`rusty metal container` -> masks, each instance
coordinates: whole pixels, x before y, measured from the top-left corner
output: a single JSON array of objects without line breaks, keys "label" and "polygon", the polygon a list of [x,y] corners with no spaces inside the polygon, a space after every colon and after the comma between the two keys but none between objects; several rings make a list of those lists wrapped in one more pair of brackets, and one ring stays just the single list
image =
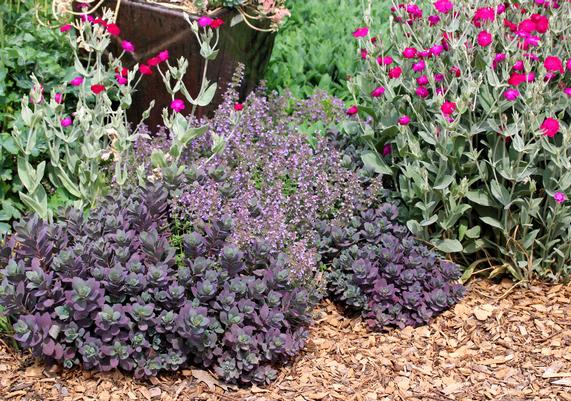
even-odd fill
[{"label": "rusty metal container", "polygon": [[[200,56],[200,47],[181,11],[165,7],[155,3],[149,3],[142,0],[121,0],[117,21],[121,31],[121,38],[132,42],[135,46],[136,52],[125,57],[127,67],[144,62],[166,48],[172,60],[184,57],[188,59],[189,65],[184,81],[191,95],[195,98],[201,85],[204,61]],[[272,52],[275,37],[274,33],[255,30],[246,25],[237,11],[232,9],[220,9],[209,17],[220,18],[225,22],[220,28],[219,54],[215,60],[209,62],[207,76],[210,81],[218,83],[218,89],[211,105],[197,109],[197,116],[211,115],[221,102],[223,94],[231,80],[239,62],[245,65],[245,74],[240,93],[242,99],[257,86],[262,77]],[[150,130],[154,132],[162,122],[161,112],[163,108],[170,106],[171,98],[164,88],[160,74],[144,76],[133,97],[133,102],[129,112],[129,119],[134,124],[139,123],[142,113],[148,108],[150,101],[155,100],[155,105],[147,122]],[[121,53],[118,39],[111,47],[112,53]],[[103,6],[115,9],[116,0],[107,0]],[[190,15],[191,19],[198,19],[200,15]],[[190,106],[185,111],[190,112]]]}]

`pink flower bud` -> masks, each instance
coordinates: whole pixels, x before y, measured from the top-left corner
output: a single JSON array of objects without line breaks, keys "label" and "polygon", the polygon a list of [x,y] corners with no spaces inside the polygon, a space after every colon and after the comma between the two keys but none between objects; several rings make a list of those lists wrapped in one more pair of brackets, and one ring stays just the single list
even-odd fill
[{"label": "pink flower bud", "polygon": [[158,59],[159,58],[161,62],[164,62],[168,60],[169,58],[169,54],[168,50],[163,50],[165,51],[161,51],[158,55]]},{"label": "pink flower bud", "polygon": [[366,37],[369,33],[369,28],[367,27],[362,27],[358,28],[352,33],[353,37],[357,38],[362,37]]},{"label": "pink flower bud", "polygon": [[398,121],[399,124],[405,126],[409,124],[411,120],[409,116],[405,115],[404,115],[400,117]]},{"label": "pink flower bud", "polygon": [[198,24],[201,28],[210,27],[213,21],[210,17],[204,16],[203,16],[198,19]]},{"label": "pink flower bud", "polygon": [[60,32],[64,33],[70,31],[72,29],[72,25],[70,24],[66,24],[64,25],[63,25],[59,28]]},{"label": "pink flower bud", "polygon": [[135,52],[135,48],[133,44],[130,42],[125,40],[123,41],[122,41],[121,45],[124,51],[128,53],[133,53]]},{"label": "pink flower bud", "polygon": [[83,83],[84,79],[82,76],[77,76],[71,80],[70,83],[73,86],[79,86]]},{"label": "pink flower bud", "polygon": [[560,192],[556,192],[553,197],[555,201],[559,204],[560,204],[564,203],[567,199],[567,197],[564,193]]},{"label": "pink flower bud", "polygon": [[520,92],[516,89],[511,88],[511,89],[506,90],[503,95],[504,95],[504,98],[509,101],[514,101],[520,96]]},{"label": "pink flower bud", "polygon": [[185,104],[183,100],[179,99],[174,99],[171,103],[170,107],[173,111],[178,112],[179,112],[185,109]]},{"label": "pink flower bud", "polygon": [[352,116],[358,113],[358,107],[355,105],[352,106],[346,110],[346,114],[350,116]]},{"label": "pink flower bud", "polygon": [[54,94],[54,100],[57,104],[61,104],[63,101],[63,97],[62,93],[58,92]]},{"label": "pink flower bud", "polygon": [[73,121],[71,117],[68,116],[64,118],[60,121],[61,126],[64,128],[71,126],[73,123]]},{"label": "pink flower bud", "polygon": [[382,96],[385,92],[385,88],[383,87],[378,87],[372,91],[371,94],[372,97],[378,97]]}]

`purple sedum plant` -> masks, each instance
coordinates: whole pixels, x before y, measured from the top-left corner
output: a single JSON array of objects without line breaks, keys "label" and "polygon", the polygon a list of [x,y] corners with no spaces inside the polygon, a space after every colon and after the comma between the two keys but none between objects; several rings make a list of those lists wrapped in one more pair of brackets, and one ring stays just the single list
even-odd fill
[{"label": "purple sedum plant", "polygon": [[69,209],[54,223],[45,222],[36,215],[15,225],[13,234],[0,249],[1,271],[0,304],[14,323],[14,338],[24,348],[30,349],[36,357],[61,364],[68,368],[75,366],[102,371],[118,368],[135,373],[135,377],[146,377],[194,364],[213,370],[226,382],[265,384],[275,377],[277,367],[298,353],[305,344],[312,310],[318,299],[314,287],[291,279],[291,262],[286,255],[275,252],[265,243],[256,240],[244,249],[228,241],[235,229],[230,218],[222,218],[190,231],[182,237],[180,251],[168,242],[171,235],[168,223],[168,191],[161,182],[125,191],[116,197],[106,199],[86,216],[79,210]]},{"label": "purple sedum plant", "polygon": [[430,250],[410,235],[407,228],[397,223],[398,212],[396,206],[389,204],[384,204],[379,207],[365,210],[354,216],[349,224],[332,224],[328,222],[322,222],[319,228],[319,239],[323,262],[330,266],[330,270],[327,274],[328,289],[331,297],[351,311],[359,312],[372,330],[382,330],[392,326],[400,327],[422,325],[460,300],[464,293],[464,287],[457,283],[461,273],[458,266],[441,258],[436,252]]}]

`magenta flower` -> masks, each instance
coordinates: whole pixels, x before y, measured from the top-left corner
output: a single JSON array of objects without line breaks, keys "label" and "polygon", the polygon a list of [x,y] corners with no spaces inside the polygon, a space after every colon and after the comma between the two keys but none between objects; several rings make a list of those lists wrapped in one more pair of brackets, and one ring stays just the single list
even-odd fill
[{"label": "magenta flower", "polygon": [[60,121],[61,126],[64,128],[68,127],[72,125],[73,121],[71,117],[68,116],[64,118]]},{"label": "magenta flower", "polygon": [[517,71],[523,71],[525,67],[524,64],[525,63],[521,60],[519,60],[514,64],[513,69]]},{"label": "magenta flower", "polygon": [[560,124],[558,120],[550,117],[547,117],[541,125],[541,127],[540,127],[543,132],[544,136],[546,136],[550,138],[554,137],[559,131],[560,128]]},{"label": "magenta flower", "polygon": [[169,54],[168,50],[163,50],[165,51],[161,51],[158,55],[158,59],[159,58],[161,62],[164,62],[168,60],[169,58]]},{"label": "magenta flower", "polygon": [[429,81],[427,76],[426,75],[422,75],[416,79],[417,84],[420,86],[424,86],[429,84]]},{"label": "magenta flower", "polygon": [[568,87],[563,90],[563,91],[566,95],[571,97],[571,87]]},{"label": "magenta flower", "polygon": [[212,25],[213,21],[214,20],[209,17],[205,16],[203,16],[198,19],[198,25],[202,28],[208,27]]},{"label": "magenta flower", "polygon": [[506,100],[510,101],[514,101],[520,96],[520,92],[516,89],[511,88],[511,89],[506,90],[503,95]]},{"label": "magenta flower", "polygon": [[405,126],[409,124],[411,120],[409,116],[408,115],[404,115],[400,117],[398,121],[399,124]]},{"label": "magenta flower", "polygon": [[506,54],[503,53],[499,53],[495,55],[493,62],[493,68],[496,68],[499,63],[503,61],[507,58]]},{"label": "magenta flower", "polygon": [[66,24],[64,25],[63,25],[59,28],[60,32],[64,33],[70,31],[72,27],[72,25],[70,24]]},{"label": "magenta flower", "polygon": [[386,57],[378,57],[377,59],[377,63],[380,65],[391,65],[393,62],[394,61],[392,57],[388,56],[384,56]]},{"label": "magenta flower", "polygon": [[425,98],[429,96],[429,92],[427,88],[423,86],[418,86],[415,91],[418,97]]},{"label": "magenta flower", "polygon": [[54,94],[54,100],[57,104],[61,104],[63,101],[63,97],[62,93],[58,92]]},{"label": "magenta flower", "polygon": [[408,47],[410,48],[405,48],[402,53],[403,57],[409,59],[416,57],[417,53],[417,49]]},{"label": "magenta flower", "polygon": [[457,106],[455,102],[454,102],[447,101],[442,104],[441,109],[442,114],[446,116],[449,116],[454,113],[454,112],[457,108]]},{"label": "magenta flower", "polygon": [[391,154],[392,152],[392,145],[390,144],[385,144],[383,148],[383,156],[385,157]]},{"label": "magenta flower", "polygon": [[135,52],[135,48],[133,44],[130,42],[125,40],[123,41],[122,41],[121,45],[124,51],[128,53],[133,53]]},{"label": "magenta flower", "polygon": [[116,74],[115,76],[116,82],[117,80],[118,85],[123,86],[127,84],[128,83],[128,79],[127,78],[120,75],[121,74]]},{"label": "magenta flower", "polygon": [[567,197],[564,193],[560,192],[556,192],[553,196],[554,200],[559,204],[560,204],[564,203],[567,199]]},{"label": "magenta flower", "polygon": [[559,72],[563,74],[564,70],[562,60],[555,56],[549,56],[545,58],[544,62],[544,66],[547,71],[552,72]]},{"label": "magenta flower", "polygon": [[383,87],[378,87],[372,91],[371,94],[372,97],[378,97],[382,96],[385,92],[385,88]]},{"label": "magenta flower", "polygon": [[235,103],[233,107],[235,111],[242,111],[244,109],[244,105],[241,103]]},{"label": "magenta flower", "polygon": [[183,100],[179,99],[174,99],[171,103],[170,107],[172,110],[176,112],[180,112],[185,109],[185,104]]},{"label": "magenta flower", "polygon": [[365,60],[367,57],[368,53],[366,49],[361,49],[360,51],[360,55],[361,59]]},{"label": "magenta flower", "polygon": [[569,59],[568,59],[566,63],[566,67],[567,71],[571,71],[571,58]]},{"label": "magenta flower", "polygon": [[354,105],[352,106],[346,110],[346,114],[350,116],[352,116],[358,113],[358,106]]},{"label": "magenta flower", "polygon": [[434,45],[434,46],[430,48],[430,52],[433,56],[437,56],[439,55],[444,51],[444,47],[441,45]]},{"label": "magenta flower", "polygon": [[398,78],[400,77],[402,73],[402,69],[399,67],[395,67],[391,69],[390,69],[388,73],[389,78],[394,79]]},{"label": "magenta flower", "polygon": [[422,59],[414,64],[412,68],[414,72],[420,72],[424,70],[426,66],[425,62]]},{"label": "magenta flower", "polygon": [[434,26],[437,25],[440,21],[441,20],[439,16],[437,15],[430,15],[428,18],[429,24],[430,26]]},{"label": "magenta flower", "polygon": [[486,47],[490,45],[492,42],[492,36],[489,32],[484,30],[479,33],[477,37],[477,41],[478,45],[482,47]]},{"label": "magenta flower", "polygon": [[369,33],[369,28],[367,27],[362,27],[358,28],[352,33],[353,37],[357,38],[362,37],[366,37]]},{"label": "magenta flower", "polygon": [[442,82],[444,79],[444,75],[440,73],[436,73],[435,75],[434,73],[434,78],[436,82]]},{"label": "magenta flower", "polygon": [[453,8],[453,3],[449,0],[437,0],[434,4],[435,9],[439,12],[445,14],[449,13]]},{"label": "magenta flower", "polygon": [[82,76],[77,76],[71,80],[70,83],[73,86],[79,86],[83,83],[84,79]]}]

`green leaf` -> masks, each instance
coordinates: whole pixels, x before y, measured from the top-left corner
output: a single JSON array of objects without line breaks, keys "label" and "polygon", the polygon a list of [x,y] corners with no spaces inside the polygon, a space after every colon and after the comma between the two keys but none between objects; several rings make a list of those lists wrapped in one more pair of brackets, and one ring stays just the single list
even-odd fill
[{"label": "green leaf", "polygon": [[204,126],[194,128],[190,128],[185,131],[178,139],[180,143],[184,146],[185,146],[192,140],[197,138],[197,137],[201,136],[208,130],[208,126],[204,124]]},{"label": "green leaf", "polygon": [[392,171],[386,164],[383,159],[380,158],[376,153],[372,152],[366,152],[361,155],[361,158],[366,168],[370,169],[378,174],[392,175]]},{"label": "green leaf", "polygon": [[491,206],[495,206],[496,204],[493,200],[487,193],[479,191],[467,191],[469,192],[465,195],[469,200],[477,204],[490,207]]},{"label": "green leaf", "polygon": [[438,216],[435,214],[436,215],[432,215],[429,219],[426,219],[420,222],[420,225],[424,227],[427,226],[431,225],[437,221],[438,220]]},{"label": "green leaf", "polygon": [[217,87],[217,83],[212,83],[204,92],[204,93],[195,100],[195,103],[199,106],[205,106],[211,103],[212,100],[215,94]]},{"label": "green leaf", "polygon": [[480,217],[480,221],[481,220],[485,223],[491,226],[499,229],[503,231],[504,231],[504,228],[502,224],[497,219],[490,217]]},{"label": "green leaf", "polygon": [[163,151],[158,149],[153,149],[151,156],[151,162],[154,168],[162,168],[167,166],[167,164],[166,157]]},{"label": "green leaf", "polygon": [[507,189],[496,180],[492,180],[491,185],[491,191],[493,196],[505,206],[508,206],[511,202],[512,201],[510,193]]},{"label": "green leaf", "polygon": [[438,250],[445,253],[452,253],[461,252],[463,251],[463,247],[461,243],[457,240],[451,239],[445,239],[441,240],[434,240],[433,243]]},{"label": "green leaf", "polygon": [[435,184],[433,188],[437,190],[442,190],[447,188],[454,180],[454,174],[450,175],[446,174],[436,179]]},{"label": "green leaf", "polygon": [[47,219],[48,215],[47,196],[44,187],[40,185],[32,196],[19,192],[20,198],[24,204],[37,213],[42,219]]}]

